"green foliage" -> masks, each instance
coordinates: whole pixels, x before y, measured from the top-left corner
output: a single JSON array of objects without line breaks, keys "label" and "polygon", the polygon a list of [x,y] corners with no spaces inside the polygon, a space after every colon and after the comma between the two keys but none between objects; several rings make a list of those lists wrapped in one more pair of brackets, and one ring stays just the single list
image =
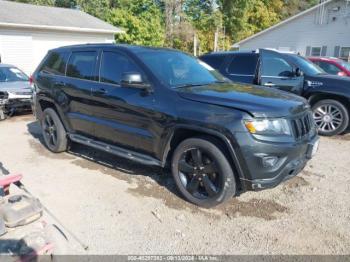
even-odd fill
[{"label": "green foliage", "polygon": [[110,0],[97,0],[99,1],[93,0],[76,0],[76,5],[84,11],[88,13],[93,16],[97,17],[101,19],[106,19],[106,15],[108,12],[110,4]]},{"label": "green foliage", "polygon": [[125,43],[150,46],[163,46],[164,42],[164,27],[162,23],[162,15],[156,4],[151,0],[140,0],[136,2],[132,1],[122,0],[118,2],[120,7],[114,8],[110,11],[107,17],[108,22],[125,30],[125,34],[120,34],[116,35],[116,42]]},{"label": "green foliage", "polygon": [[38,5],[53,6],[55,5],[55,0],[16,0],[15,2],[27,3],[32,4]]}]

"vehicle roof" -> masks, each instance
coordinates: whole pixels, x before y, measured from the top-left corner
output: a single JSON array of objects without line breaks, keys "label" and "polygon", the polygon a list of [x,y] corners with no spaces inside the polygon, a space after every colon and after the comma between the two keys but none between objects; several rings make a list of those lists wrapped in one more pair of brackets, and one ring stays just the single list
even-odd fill
[{"label": "vehicle roof", "polygon": [[0,68],[3,67],[15,67],[18,68],[15,66],[10,64],[6,64],[0,63]]},{"label": "vehicle roof", "polygon": [[105,43],[88,43],[90,44],[85,44],[75,45],[65,46],[57,48],[50,50],[51,51],[67,49],[69,50],[76,49],[92,48],[115,47],[119,47],[127,49],[133,51],[152,50],[155,51],[163,50],[174,51],[181,51],[179,50],[167,48],[157,47],[153,47],[134,45],[125,44]]},{"label": "vehicle roof", "polygon": [[343,61],[341,59],[334,57],[308,57],[309,59],[314,60],[330,61],[335,61],[335,62],[339,61]]},{"label": "vehicle roof", "polygon": [[207,53],[201,56],[210,56],[221,55],[238,54],[254,54],[258,53],[254,50],[255,51],[250,51],[247,50],[243,51],[225,51],[213,52]]}]

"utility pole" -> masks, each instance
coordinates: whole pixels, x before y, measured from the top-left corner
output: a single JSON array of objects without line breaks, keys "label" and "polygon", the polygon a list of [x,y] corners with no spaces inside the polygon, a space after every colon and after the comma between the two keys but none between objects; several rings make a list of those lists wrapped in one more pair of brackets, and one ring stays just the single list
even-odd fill
[{"label": "utility pole", "polygon": [[218,50],[218,35],[219,37],[218,27],[217,29],[214,36],[214,52],[217,52]]},{"label": "utility pole", "polygon": [[194,53],[195,58],[197,55],[197,38],[196,34],[194,34],[193,44],[194,46],[193,47],[194,51],[193,49]]}]

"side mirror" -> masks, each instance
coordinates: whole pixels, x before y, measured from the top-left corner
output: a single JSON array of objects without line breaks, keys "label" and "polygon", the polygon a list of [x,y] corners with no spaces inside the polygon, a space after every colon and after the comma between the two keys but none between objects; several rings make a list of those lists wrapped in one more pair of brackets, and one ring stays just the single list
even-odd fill
[{"label": "side mirror", "polygon": [[144,90],[150,90],[151,86],[143,81],[142,76],[141,74],[137,73],[123,73],[122,76],[121,82],[121,86],[127,88],[134,88]]},{"label": "side mirror", "polygon": [[304,75],[300,68],[296,68],[294,71],[294,73],[296,77],[300,77]]}]

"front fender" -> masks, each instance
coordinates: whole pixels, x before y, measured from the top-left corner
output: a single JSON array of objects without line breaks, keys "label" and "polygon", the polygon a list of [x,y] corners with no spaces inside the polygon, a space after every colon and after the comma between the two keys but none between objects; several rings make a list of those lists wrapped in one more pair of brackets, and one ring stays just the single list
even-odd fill
[{"label": "front fender", "polygon": [[238,145],[233,135],[225,134],[225,132],[220,132],[216,130],[211,129],[202,127],[188,125],[184,124],[180,124],[173,128],[171,132],[169,132],[168,141],[163,152],[163,156],[162,161],[164,167],[165,164],[171,149],[171,146],[170,146],[172,139],[178,130],[183,129],[200,133],[205,135],[205,134],[213,136],[219,139],[225,144],[228,149],[230,155],[229,156],[233,162],[235,166],[238,173],[240,179],[244,178],[244,173],[243,168],[241,164],[242,162],[241,158],[237,149]]}]

